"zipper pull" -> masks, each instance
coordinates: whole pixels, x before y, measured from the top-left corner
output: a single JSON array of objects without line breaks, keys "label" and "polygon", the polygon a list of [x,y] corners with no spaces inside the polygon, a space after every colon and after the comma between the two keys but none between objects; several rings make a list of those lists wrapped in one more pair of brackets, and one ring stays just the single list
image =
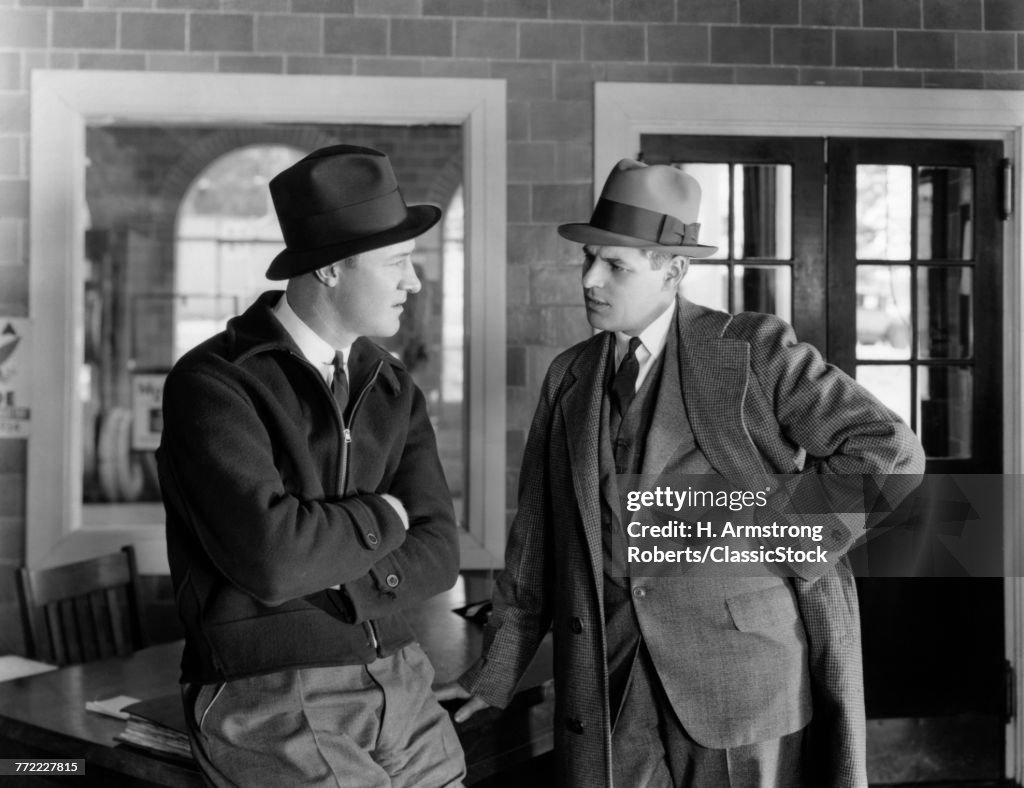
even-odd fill
[{"label": "zipper pull", "polygon": [[344,440],[345,444],[349,444],[352,442],[351,431],[347,427],[343,429]]}]

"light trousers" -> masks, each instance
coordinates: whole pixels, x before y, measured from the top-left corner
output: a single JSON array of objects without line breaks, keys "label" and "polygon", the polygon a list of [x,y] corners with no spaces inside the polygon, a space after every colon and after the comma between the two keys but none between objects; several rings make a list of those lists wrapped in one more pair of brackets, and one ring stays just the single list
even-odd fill
[{"label": "light trousers", "polygon": [[804,788],[801,772],[803,730],[768,741],[721,749],[703,747],[689,737],[671,706],[645,647],[641,644],[634,659],[627,688],[612,732],[613,788]]},{"label": "light trousers", "polygon": [[393,655],[364,665],[291,669],[217,684],[184,686],[182,690],[193,753],[207,781],[218,788],[314,786],[318,788],[437,788],[462,785],[466,773],[463,752],[447,712],[440,706],[432,690],[433,668],[419,645],[411,644]]}]

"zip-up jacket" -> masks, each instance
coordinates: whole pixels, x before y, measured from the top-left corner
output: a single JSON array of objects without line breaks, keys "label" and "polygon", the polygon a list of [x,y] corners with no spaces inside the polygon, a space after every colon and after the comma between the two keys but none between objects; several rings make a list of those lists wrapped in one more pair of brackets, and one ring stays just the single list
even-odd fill
[{"label": "zip-up jacket", "polygon": [[[288,668],[368,663],[414,640],[402,610],[454,585],[458,569],[458,539],[451,501],[422,394],[401,363],[366,337],[354,343],[349,360],[350,404],[346,421],[318,369],[308,362],[271,311],[281,293],[265,293],[244,314],[229,321],[225,330],[191,350],[175,365],[164,384],[163,435],[157,458],[165,508],[169,564],[186,641],[182,662],[182,682],[210,683]],[[410,518],[407,532],[394,508],[381,496],[387,492],[402,501]]]}]

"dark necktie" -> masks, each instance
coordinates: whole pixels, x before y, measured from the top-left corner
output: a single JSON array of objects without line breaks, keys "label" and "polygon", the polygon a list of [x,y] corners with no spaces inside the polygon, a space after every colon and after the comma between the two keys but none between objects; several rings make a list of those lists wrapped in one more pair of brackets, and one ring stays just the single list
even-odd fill
[{"label": "dark necktie", "polygon": [[333,363],[333,375],[331,388],[339,408],[339,412],[344,415],[349,396],[349,387],[344,365],[344,355],[342,351],[337,351]]},{"label": "dark necktie", "polygon": [[620,417],[625,414],[635,394],[635,388],[639,370],[639,363],[636,357],[636,352],[641,344],[640,337],[632,337],[629,342],[628,351],[621,361],[612,382],[611,391],[612,405],[617,408]]}]

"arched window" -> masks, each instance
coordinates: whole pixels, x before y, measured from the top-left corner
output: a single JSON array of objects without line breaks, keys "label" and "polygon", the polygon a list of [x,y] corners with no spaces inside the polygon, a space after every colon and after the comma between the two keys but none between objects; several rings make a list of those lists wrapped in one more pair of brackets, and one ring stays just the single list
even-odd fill
[{"label": "arched window", "polygon": [[213,162],[190,186],[179,210],[175,236],[174,307],[174,359],[207,337],[222,329],[226,320],[242,311],[264,290],[281,286],[264,278],[267,266],[284,245],[267,186],[272,177],[308,153],[285,145],[252,145],[232,151]]}]

